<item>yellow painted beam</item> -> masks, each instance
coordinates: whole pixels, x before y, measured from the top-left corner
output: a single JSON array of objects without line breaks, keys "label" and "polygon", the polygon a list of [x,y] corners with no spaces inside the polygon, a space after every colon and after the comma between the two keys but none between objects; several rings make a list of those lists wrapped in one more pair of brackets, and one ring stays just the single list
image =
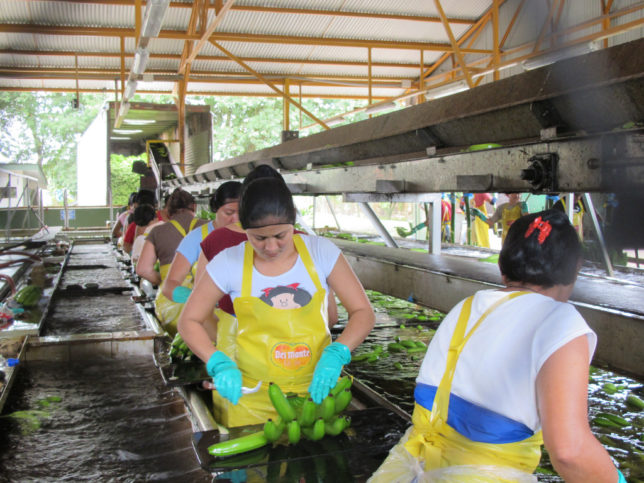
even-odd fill
[{"label": "yellow painted beam", "polygon": [[444,28],[449,38],[454,54],[457,58],[468,85],[470,88],[475,87],[470,73],[467,67],[467,64],[459,46],[455,38],[441,4],[440,0],[433,0],[443,23]]}]

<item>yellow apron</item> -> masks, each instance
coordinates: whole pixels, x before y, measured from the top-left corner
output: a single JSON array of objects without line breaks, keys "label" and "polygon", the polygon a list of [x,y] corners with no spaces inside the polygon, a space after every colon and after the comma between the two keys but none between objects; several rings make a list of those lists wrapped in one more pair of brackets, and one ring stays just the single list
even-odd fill
[{"label": "yellow apron", "polygon": [[[578,211],[573,211],[573,215],[572,224],[576,231],[581,241],[583,241],[583,217],[584,211],[583,204],[578,201],[575,203],[575,207],[578,208]],[[564,198],[561,198],[562,206],[565,212],[567,212],[566,207],[566,203]]]},{"label": "yellow apron", "polygon": [[[471,235],[472,243],[477,246],[489,248],[490,247],[489,234],[489,226],[486,221],[482,220],[480,217],[475,215],[474,220],[471,227]],[[473,205],[476,209],[480,211],[483,215],[487,215],[485,204],[485,202],[479,206]]]},{"label": "yellow apron", "polygon": [[254,251],[250,243],[246,241],[243,268],[241,294],[233,303],[237,320],[236,351],[236,362],[243,375],[243,386],[254,387],[258,381],[262,381],[261,389],[256,393],[242,396],[237,405],[233,405],[214,393],[215,417],[221,424],[230,427],[263,423],[269,418],[276,418],[277,414],[270,401],[267,390],[270,382],[276,382],[284,393],[291,392],[306,395],[316,365],[323,350],[331,341],[327,320],[328,316],[326,290],[322,287],[312,259],[300,235],[294,235],[293,239],[297,252],[317,290],[307,305],[293,309],[278,309],[251,295]]},{"label": "yellow apron", "polygon": [[[173,301],[164,296],[162,292],[163,281],[165,280],[169,271],[171,264],[165,264],[160,266],[161,283],[155,299],[155,313],[163,328],[172,336],[176,335],[177,331],[177,323],[184,304],[180,304]],[[175,220],[170,220],[170,222],[179,232],[184,238],[187,234],[181,225]],[[188,276],[182,285],[192,289],[192,280]],[[191,220],[189,231],[193,229],[198,220],[196,217]]]},{"label": "yellow apron", "polygon": [[504,208],[502,214],[502,221],[501,219],[502,227],[502,243],[505,239],[508,231],[511,224],[516,220],[521,217],[522,212],[521,201],[511,208]]},{"label": "yellow apron", "polygon": [[[540,460],[542,439],[541,432],[536,433],[530,437],[519,442],[499,444],[476,442],[460,434],[447,424],[450,393],[457,362],[465,344],[487,316],[501,304],[528,292],[513,292],[503,297],[486,310],[466,336],[465,331],[470,314],[473,297],[466,299],[453,334],[447,355],[446,368],[435,395],[431,412],[416,403],[412,419],[414,425],[408,440],[404,446],[411,455],[424,461],[424,471],[447,467],[470,465],[497,467],[509,467],[531,474],[536,468]],[[466,475],[460,475],[453,481],[470,481]],[[492,476],[491,481],[513,481]]]}]

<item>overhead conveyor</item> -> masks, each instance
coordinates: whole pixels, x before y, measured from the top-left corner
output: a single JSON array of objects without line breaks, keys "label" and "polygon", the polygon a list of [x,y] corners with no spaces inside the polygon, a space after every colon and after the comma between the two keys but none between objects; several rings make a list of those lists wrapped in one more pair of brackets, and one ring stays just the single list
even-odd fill
[{"label": "overhead conveyor", "polygon": [[[644,47],[644,38],[635,41],[573,58],[460,93],[353,124],[347,125],[202,167],[193,175],[163,182],[166,188],[180,186],[197,190],[212,187],[227,179],[244,177],[256,164],[267,163],[286,172],[288,181],[298,185],[302,193],[315,194],[358,192],[382,192],[381,186],[407,193],[454,191],[484,192],[489,191],[578,191],[589,192],[635,190],[644,182],[642,135],[638,122],[644,119],[644,57],[631,55]],[[505,147],[487,151],[462,152],[470,145],[497,142]],[[339,163],[353,165],[331,168]]]}]

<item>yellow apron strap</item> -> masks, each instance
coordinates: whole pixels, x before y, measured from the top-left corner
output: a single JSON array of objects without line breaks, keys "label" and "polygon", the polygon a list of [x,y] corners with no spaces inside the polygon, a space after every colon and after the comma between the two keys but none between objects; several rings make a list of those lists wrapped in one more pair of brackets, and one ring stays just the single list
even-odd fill
[{"label": "yellow apron strap", "polygon": [[316,291],[323,291],[319,277],[315,268],[314,263],[302,239],[298,233],[293,236],[293,240],[297,251],[308,273],[316,288]]},{"label": "yellow apron strap", "polygon": [[524,291],[519,292],[512,292],[503,297],[498,300],[487,309],[473,326],[466,336],[465,331],[470,315],[473,296],[469,297],[465,302],[462,309],[449,346],[445,371],[438,387],[432,408],[431,422],[440,418],[443,422],[447,421],[449,402],[449,397],[457,361],[466,343],[476,330],[487,317],[492,312],[502,304],[521,295],[529,293]]},{"label": "yellow apron strap", "polygon": [[[192,231],[196,225],[199,219],[197,217],[193,217],[193,218],[190,223],[189,227],[188,232]],[[186,236],[185,232],[184,234],[184,238]]]},{"label": "yellow apron strap", "polygon": [[209,223],[206,223],[202,225],[201,233],[201,237],[202,241],[206,238],[209,232],[208,233],[208,229]]},{"label": "yellow apron strap", "polygon": [[254,253],[252,245],[247,241],[245,244],[245,246],[242,277],[242,284],[240,296],[243,297],[249,297],[251,294],[252,272],[253,268],[253,259]]},{"label": "yellow apron strap", "polygon": [[187,236],[186,235],[186,232],[180,224],[175,220],[170,220],[170,222],[179,232],[182,236],[183,237]]}]

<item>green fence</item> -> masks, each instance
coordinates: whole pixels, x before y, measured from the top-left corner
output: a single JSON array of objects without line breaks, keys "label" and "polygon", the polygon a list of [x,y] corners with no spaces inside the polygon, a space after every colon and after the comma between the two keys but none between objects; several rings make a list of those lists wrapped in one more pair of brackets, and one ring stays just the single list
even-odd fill
[{"label": "green fence", "polygon": [[[109,207],[71,207],[67,209],[67,216],[64,208],[56,207],[49,207],[43,209],[43,217],[42,222],[48,226],[69,226],[70,229],[77,228],[100,227],[105,228],[110,218],[110,211]],[[37,209],[32,210],[25,208],[0,209],[0,230],[13,229],[38,229],[42,226],[39,219],[39,214]],[[120,207],[113,209],[114,217],[120,211]],[[65,223],[65,215],[67,219],[68,224]],[[9,220],[9,227],[6,226]]]}]

